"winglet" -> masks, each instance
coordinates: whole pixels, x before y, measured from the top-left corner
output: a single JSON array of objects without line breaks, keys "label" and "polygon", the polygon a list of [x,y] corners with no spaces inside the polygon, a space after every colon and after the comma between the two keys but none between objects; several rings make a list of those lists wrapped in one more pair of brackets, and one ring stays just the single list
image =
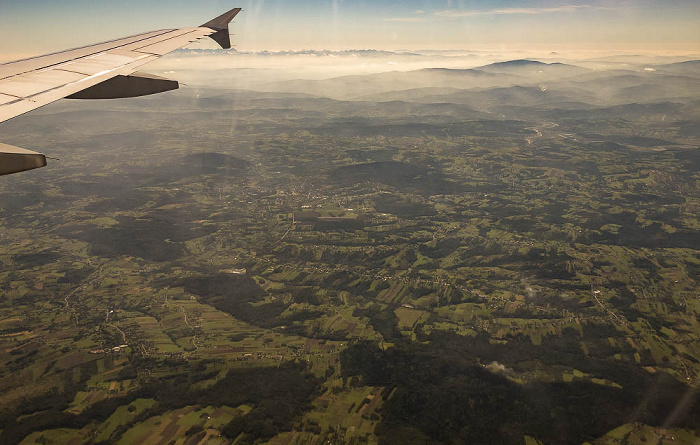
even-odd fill
[{"label": "winglet", "polygon": [[209,36],[218,43],[222,48],[227,49],[231,48],[231,46],[228,25],[233,19],[243,8],[235,8],[200,26],[212,29],[216,31],[216,32]]}]

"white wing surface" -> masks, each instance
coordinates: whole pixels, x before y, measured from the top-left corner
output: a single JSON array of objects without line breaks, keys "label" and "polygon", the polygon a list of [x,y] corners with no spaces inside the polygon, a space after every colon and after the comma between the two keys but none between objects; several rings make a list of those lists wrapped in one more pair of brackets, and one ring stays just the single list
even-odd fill
[{"label": "white wing surface", "polygon": [[[161,30],[149,32],[93,45],[8,63],[0,65],[0,123],[63,98],[86,99],[104,99],[134,97],[178,89],[178,82],[151,75],[136,72],[140,66],[153,61],[168,53],[204,37],[211,37],[224,48],[230,48],[228,24],[242,9],[235,8],[199,27]],[[0,176],[45,166],[46,158],[41,154],[0,143]]]}]

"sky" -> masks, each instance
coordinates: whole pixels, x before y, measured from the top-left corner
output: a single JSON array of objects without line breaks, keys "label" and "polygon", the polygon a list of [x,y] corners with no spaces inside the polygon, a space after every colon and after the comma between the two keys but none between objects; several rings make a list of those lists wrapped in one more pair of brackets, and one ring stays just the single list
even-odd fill
[{"label": "sky", "polygon": [[232,26],[234,46],[243,51],[319,49],[379,49],[400,50],[423,49],[535,49],[548,51],[597,50],[627,53],[642,52],[700,52],[700,0],[592,0],[561,2],[544,0],[222,0],[0,0],[0,58],[5,60],[75,47],[150,30],[175,27],[196,26],[233,7],[245,8]]}]

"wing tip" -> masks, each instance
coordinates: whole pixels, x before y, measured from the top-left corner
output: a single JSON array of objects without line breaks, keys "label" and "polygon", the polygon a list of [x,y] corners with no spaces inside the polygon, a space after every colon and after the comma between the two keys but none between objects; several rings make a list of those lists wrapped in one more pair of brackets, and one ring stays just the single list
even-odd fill
[{"label": "wing tip", "polygon": [[242,10],[242,8],[234,8],[204,24],[200,27],[209,28],[216,31],[209,36],[224,49],[230,49],[231,45],[229,33],[229,24]]},{"label": "wing tip", "polygon": [[242,10],[242,8],[234,8],[200,26],[203,27],[210,28],[215,30],[220,31],[224,29],[228,29],[229,24]]}]

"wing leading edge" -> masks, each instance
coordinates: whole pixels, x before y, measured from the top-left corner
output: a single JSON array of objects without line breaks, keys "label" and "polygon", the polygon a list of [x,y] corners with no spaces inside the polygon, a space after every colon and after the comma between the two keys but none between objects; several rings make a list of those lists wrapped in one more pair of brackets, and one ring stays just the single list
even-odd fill
[{"label": "wing leading edge", "polygon": [[[236,7],[199,27],[159,30],[79,48],[4,64],[0,64],[0,123],[63,98],[86,99],[97,99],[135,97],[177,89],[179,85],[174,81],[147,74],[136,72],[139,67],[201,38],[210,37],[225,49],[230,49],[229,24],[242,9]],[[42,154],[0,143],[0,176],[46,166],[46,160]]]}]

